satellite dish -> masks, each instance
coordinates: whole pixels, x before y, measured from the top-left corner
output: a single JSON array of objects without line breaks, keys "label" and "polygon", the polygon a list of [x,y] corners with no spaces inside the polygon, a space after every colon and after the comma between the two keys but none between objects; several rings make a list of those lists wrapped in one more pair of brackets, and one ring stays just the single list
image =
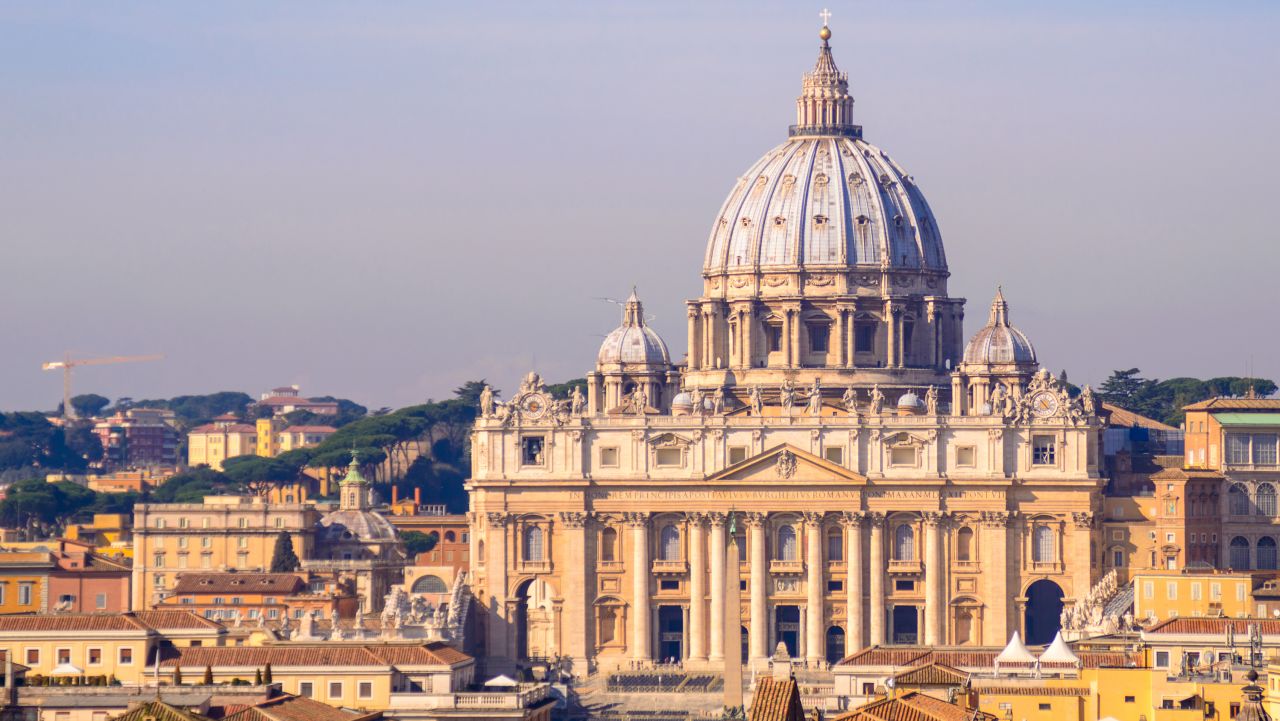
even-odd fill
[{"label": "satellite dish", "polygon": [[885,680],[885,686],[890,689],[894,689],[896,685],[895,678],[890,677]]}]

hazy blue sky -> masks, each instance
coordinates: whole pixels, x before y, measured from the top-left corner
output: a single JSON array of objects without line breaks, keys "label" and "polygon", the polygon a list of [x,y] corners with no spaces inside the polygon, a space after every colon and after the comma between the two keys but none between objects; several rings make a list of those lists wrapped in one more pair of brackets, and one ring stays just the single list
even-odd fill
[{"label": "hazy blue sky", "polygon": [[[306,393],[344,395],[373,406],[409,404],[484,375],[506,390],[532,366],[553,380],[589,371],[600,338],[618,323],[619,308],[594,298],[623,296],[634,282],[676,358],[685,351],[683,299],[697,295],[706,234],[736,175],[785,137],[803,72],[814,63],[819,5],[790,2],[643,2],[325,3],[307,2],[7,3],[0,5],[0,306],[0,408],[51,408],[60,396],[59,378],[38,365],[62,354],[165,353],[162,363],[84,369],[76,390],[143,398],[301,383]],[[1112,368],[1138,366],[1154,376],[1244,374],[1279,377],[1277,202],[1280,166],[1280,4],[1259,2],[895,2],[832,2],[835,60],[849,75],[864,133],[916,176],[938,217],[952,272],[952,293],[969,298],[967,332],[976,331],[998,282],[1046,366],[1095,383]]]}]

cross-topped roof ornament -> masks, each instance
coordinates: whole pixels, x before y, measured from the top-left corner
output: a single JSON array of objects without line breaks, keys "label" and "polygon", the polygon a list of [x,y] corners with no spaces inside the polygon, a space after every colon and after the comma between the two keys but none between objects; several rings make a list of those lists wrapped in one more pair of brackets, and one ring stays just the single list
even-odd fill
[{"label": "cross-topped roof ornament", "polygon": [[831,13],[828,9],[824,8],[819,14],[823,21],[823,26],[825,27],[829,25],[829,20],[831,16]]}]

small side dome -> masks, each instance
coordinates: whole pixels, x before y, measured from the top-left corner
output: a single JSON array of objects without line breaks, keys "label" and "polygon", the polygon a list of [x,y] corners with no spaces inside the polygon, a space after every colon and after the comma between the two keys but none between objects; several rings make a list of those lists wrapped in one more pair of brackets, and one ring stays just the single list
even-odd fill
[{"label": "small side dome", "polygon": [[1036,353],[1032,344],[1022,332],[1008,323],[1008,305],[1003,296],[1002,290],[998,290],[992,305],[988,324],[977,332],[969,342],[964,353],[964,363],[976,365],[1003,365],[1012,364],[1033,366],[1037,364]]},{"label": "small side dome", "polygon": [[692,411],[693,405],[693,401],[691,396],[688,392],[682,391],[673,397],[671,404],[671,411],[672,415],[687,415]]},{"label": "small side dome", "polygon": [[907,391],[897,400],[897,408],[905,410],[915,410],[922,406],[920,398],[914,391]]},{"label": "small side dome", "polygon": [[599,350],[597,361],[600,365],[611,364],[671,365],[667,347],[658,334],[644,323],[642,305],[633,289],[624,306],[623,323],[606,337]]}]

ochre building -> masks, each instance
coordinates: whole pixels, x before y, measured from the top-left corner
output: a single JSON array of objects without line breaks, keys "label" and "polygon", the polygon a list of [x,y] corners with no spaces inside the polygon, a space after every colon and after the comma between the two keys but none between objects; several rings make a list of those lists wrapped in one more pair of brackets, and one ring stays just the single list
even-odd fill
[{"label": "ochre building", "polygon": [[[1010,323],[1009,305],[999,291],[971,337],[962,331],[964,300],[947,295],[949,273],[938,224],[913,176],[862,135],[845,74],[835,66],[825,27],[817,65],[806,75],[788,139],[747,168],[714,218],[701,271],[703,296],[688,302],[688,356],[677,362],[652,328],[635,293],[625,303],[622,325],[606,337],[584,392],[554,399],[532,372],[505,404],[484,393],[473,439],[470,566],[490,673],[553,658],[577,674],[679,661],[687,668],[722,666],[726,657],[763,665],[779,643],[809,667],[821,667],[869,644],[1003,645],[1016,630],[1032,645],[1052,640],[1064,603],[1085,595],[1099,573],[1094,517],[1100,506],[1099,421],[1091,392],[1073,397],[1039,364],[1033,344]],[[725,604],[727,589],[740,574],[741,607]],[[740,568],[726,568],[726,549],[738,544]]]}]

